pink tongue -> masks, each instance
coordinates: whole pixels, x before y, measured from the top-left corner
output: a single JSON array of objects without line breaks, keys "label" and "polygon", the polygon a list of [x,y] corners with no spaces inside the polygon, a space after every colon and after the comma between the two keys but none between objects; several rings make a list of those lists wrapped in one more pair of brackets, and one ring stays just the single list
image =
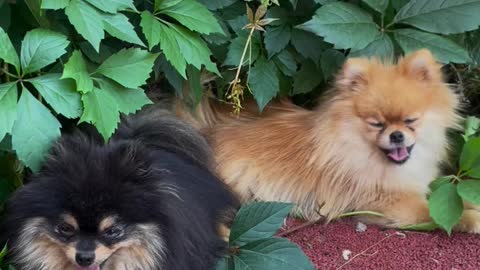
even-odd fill
[{"label": "pink tongue", "polygon": [[96,265],[95,266],[85,267],[77,267],[77,269],[75,270],[100,270],[100,267]]},{"label": "pink tongue", "polygon": [[389,157],[396,161],[402,161],[408,157],[409,155],[406,147],[402,147],[400,148],[392,149],[388,154]]}]

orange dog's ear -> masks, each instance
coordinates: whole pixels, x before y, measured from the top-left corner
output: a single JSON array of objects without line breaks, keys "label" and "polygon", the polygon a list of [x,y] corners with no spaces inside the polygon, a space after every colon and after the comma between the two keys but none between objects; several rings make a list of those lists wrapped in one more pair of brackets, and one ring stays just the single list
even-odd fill
[{"label": "orange dog's ear", "polygon": [[436,60],[430,51],[426,49],[423,49],[409,54],[399,61],[398,67],[401,73],[413,79],[427,82],[440,81],[442,80],[441,66]]},{"label": "orange dog's ear", "polygon": [[367,86],[368,82],[368,72],[371,64],[369,59],[365,58],[349,58],[343,66],[337,77],[336,84],[338,89],[348,91],[358,91]]}]

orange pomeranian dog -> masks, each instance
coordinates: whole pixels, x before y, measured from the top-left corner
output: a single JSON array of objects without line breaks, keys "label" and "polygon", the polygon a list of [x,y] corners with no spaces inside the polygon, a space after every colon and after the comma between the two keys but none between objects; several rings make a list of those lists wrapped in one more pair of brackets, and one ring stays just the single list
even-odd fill
[{"label": "orange pomeranian dog", "polygon": [[[395,65],[383,64],[374,59],[352,58],[347,61],[337,76],[334,89],[316,109],[310,111],[288,103],[271,104],[261,116],[251,111],[242,112],[239,118],[231,117],[225,108],[208,101],[197,108],[194,123],[204,131],[215,151],[218,172],[243,201],[257,200],[293,202],[308,220],[313,220],[323,215],[329,220],[347,211],[368,210],[382,213],[384,217],[369,220],[390,227],[394,227],[430,221],[426,197],[429,191],[429,183],[438,175],[440,162],[446,158],[448,142],[446,133],[448,128],[456,128],[460,119],[456,112],[459,104],[457,97],[443,81],[440,66],[429,51],[421,50],[406,56]],[[456,230],[480,233],[480,212],[467,207]],[[179,115],[192,120],[185,110],[176,108]]]}]

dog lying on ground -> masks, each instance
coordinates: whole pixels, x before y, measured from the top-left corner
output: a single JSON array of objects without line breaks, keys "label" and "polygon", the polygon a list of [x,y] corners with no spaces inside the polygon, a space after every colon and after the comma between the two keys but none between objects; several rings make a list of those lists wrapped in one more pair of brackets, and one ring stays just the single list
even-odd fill
[{"label": "dog lying on ground", "polygon": [[148,110],[149,112],[125,119],[108,143],[104,143],[100,135],[95,132],[78,132],[64,136],[54,145],[41,170],[32,177],[31,181],[16,192],[6,205],[6,218],[2,225],[3,244],[8,240],[9,259],[19,270],[150,270],[157,269],[202,270],[213,269],[216,261],[225,251],[226,243],[220,234],[238,206],[237,201],[228,189],[211,171],[211,151],[205,140],[191,127],[157,110]]}]

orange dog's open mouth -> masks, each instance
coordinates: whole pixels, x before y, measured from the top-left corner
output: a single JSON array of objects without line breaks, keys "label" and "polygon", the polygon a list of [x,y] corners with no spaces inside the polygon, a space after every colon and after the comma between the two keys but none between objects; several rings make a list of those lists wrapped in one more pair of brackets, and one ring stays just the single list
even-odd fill
[{"label": "orange dog's open mouth", "polygon": [[403,146],[390,149],[382,149],[382,150],[386,155],[389,160],[398,164],[402,164],[408,160],[410,156],[411,150],[412,150],[414,145],[412,145],[408,147]]}]

